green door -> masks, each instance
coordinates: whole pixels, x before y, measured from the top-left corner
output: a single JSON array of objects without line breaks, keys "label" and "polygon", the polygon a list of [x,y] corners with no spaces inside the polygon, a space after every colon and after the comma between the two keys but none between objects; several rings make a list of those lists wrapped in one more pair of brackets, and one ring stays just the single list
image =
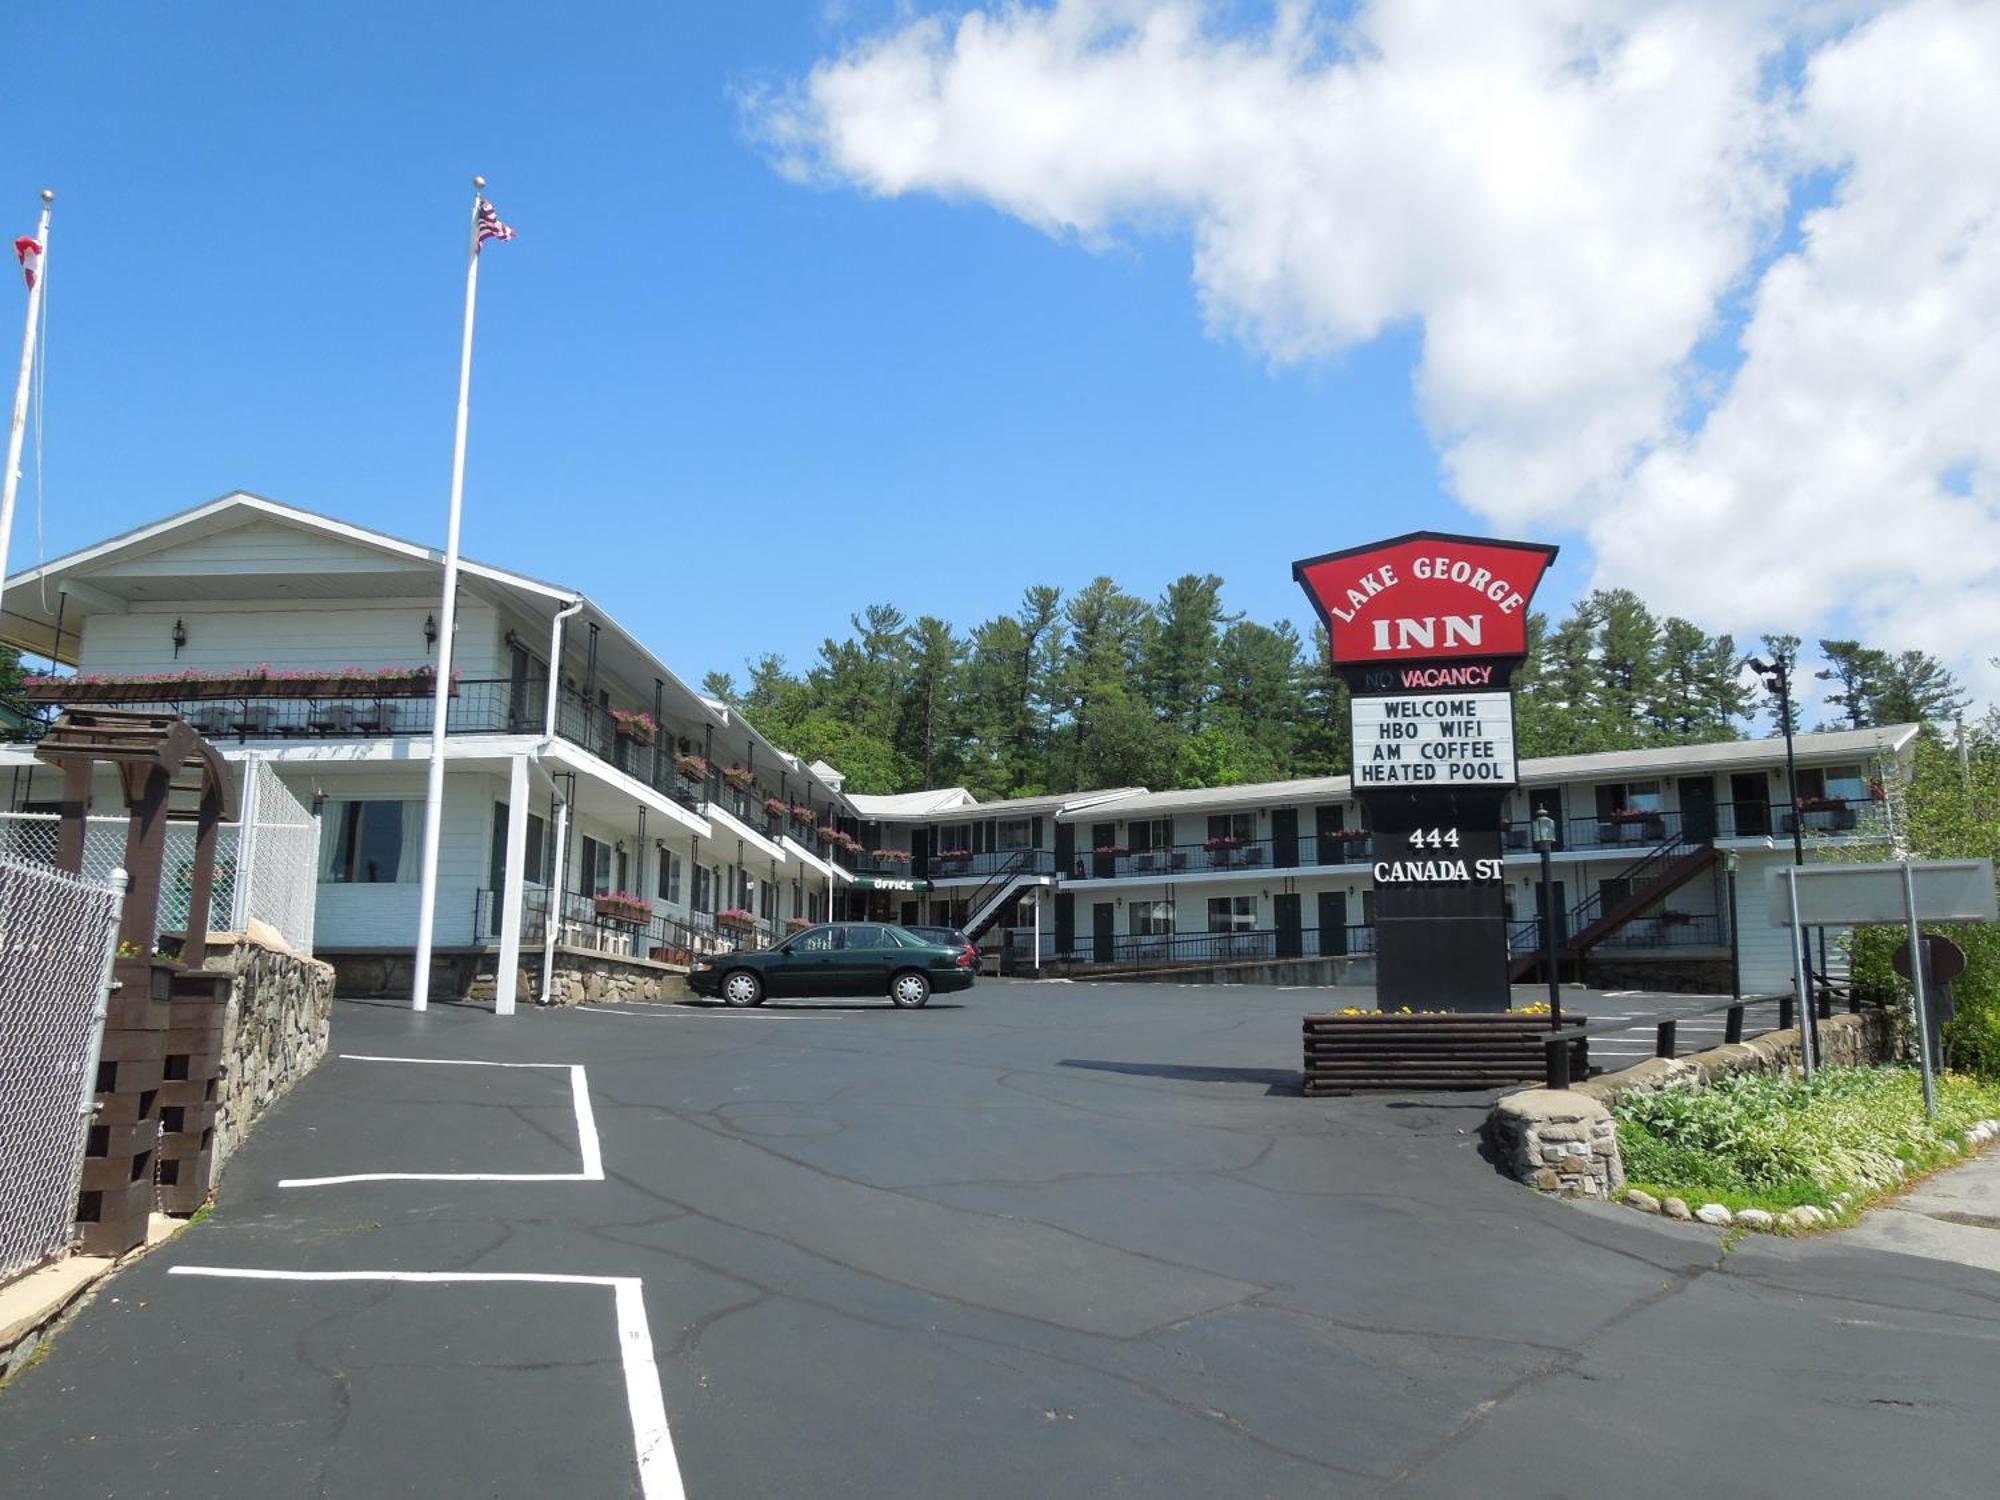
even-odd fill
[{"label": "green door", "polygon": [[1343,955],[1348,951],[1347,934],[1347,896],[1345,891],[1322,891],[1318,894],[1319,952],[1321,956]]},{"label": "green door", "polygon": [[1108,901],[1093,904],[1093,963],[1108,964],[1112,961],[1114,948],[1114,905]]},{"label": "green door", "polygon": [[1295,893],[1279,893],[1274,898],[1274,916],[1276,927],[1276,956],[1281,959],[1302,957],[1301,896]]}]

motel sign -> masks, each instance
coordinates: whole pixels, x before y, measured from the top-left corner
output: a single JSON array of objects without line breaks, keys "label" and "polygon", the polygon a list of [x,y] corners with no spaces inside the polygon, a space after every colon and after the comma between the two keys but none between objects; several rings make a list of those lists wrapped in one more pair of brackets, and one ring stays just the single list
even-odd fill
[{"label": "motel sign", "polygon": [[1328,631],[1333,664],[1351,689],[1352,784],[1376,838],[1377,1002],[1384,1008],[1503,1011],[1509,1003],[1500,819],[1507,792],[1518,781],[1511,690],[1512,672],[1526,656],[1529,603],[1557,550],[1554,546],[1414,532],[1395,539],[1299,561],[1293,571]]}]

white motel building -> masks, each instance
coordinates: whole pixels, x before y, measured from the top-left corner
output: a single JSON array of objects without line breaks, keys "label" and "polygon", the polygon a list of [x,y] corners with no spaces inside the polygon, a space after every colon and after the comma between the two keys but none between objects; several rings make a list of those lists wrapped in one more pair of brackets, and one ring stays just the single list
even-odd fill
[{"label": "white motel building", "polygon": [[[1130,787],[983,803],[957,787],[885,796],[848,793],[836,767],[801,762],[731,710],[691,689],[582,591],[486,564],[464,563],[447,728],[434,994],[464,994],[518,972],[526,999],[544,949],[639,977],[672,975],[696,953],[781,939],[787,930],[833,915],[961,926],[1014,970],[1156,973],[1176,969],[1255,979],[1265,964],[1317,964],[1318,979],[1366,981],[1373,947],[1373,849],[1346,776],[1169,792]],[[413,949],[443,559],[435,549],[239,492],[88,547],[8,580],[0,639],[58,680],[36,687],[42,717],[4,731],[0,769],[10,850],[22,853],[59,805],[59,775],[33,753],[46,718],[89,706],[180,713],[245,774],[270,771],[318,822],[309,941],[352,993],[407,993]],[[1770,924],[1764,873],[1792,859],[1795,829],[1809,859],[1893,838],[1891,787],[1918,733],[1907,726],[1799,736],[1796,783],[1787,780],[1782,742],[1764,739],[1521,761],[1503,841],[1514,977],[1535,978],[1541,941],[1532,817],[1546,809],[1559,830],[1553,865],[1559,967],[1599,983],[1726,990],[1735,949],[1746,991],[1789,984],[1787,932]],[[120,813],[108,776],[92,811]]]}]

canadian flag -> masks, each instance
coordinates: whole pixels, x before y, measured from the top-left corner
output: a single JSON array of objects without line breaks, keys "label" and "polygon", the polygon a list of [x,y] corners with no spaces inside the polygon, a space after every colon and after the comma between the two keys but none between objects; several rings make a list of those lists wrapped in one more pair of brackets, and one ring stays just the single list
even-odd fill
[{"label": "canadian flag", "polygon": [[27,287],[32,290],[36,282],[42,257],[42,245],[32,237],[24,236],[15,240],[14,247],[22,268]]}]

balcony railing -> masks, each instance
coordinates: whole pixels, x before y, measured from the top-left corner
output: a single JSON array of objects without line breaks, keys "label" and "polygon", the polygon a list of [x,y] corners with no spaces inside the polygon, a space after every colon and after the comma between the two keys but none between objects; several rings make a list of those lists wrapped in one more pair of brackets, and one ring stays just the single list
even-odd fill
[{"label": "balcony railing", "polygon": [[1373,838],[1363,829],[1344,834],[1302,835],[1290,840],[1216,840],[1137,850],[1118,848],[1078,851],[1065,874],[1070,879],[1098,879],[1219,873],[1364,864],[1373,859]]},{"label": "balcony railing", "polygon": [[[770,922],[761,921],[749,933],[718,928],[709,914],[693,912],[683,915],[655,909],[645,922],[632,922],[600,914],[592,897],[574,892],[564,892],[556,908],[561,912],[558,939],[560,945],[612,955],[687,965],[693,958],[770,946],[778,936]],[[522,943],[539,946],[545,941],[551,902],[547,888],[531,887],[523,892]],[[504,913],[500,892],[484,888],[477,893],[476,930],[487,942],[499,939]]]},{"label": "balcony railing", "polygon": [[1267,929],[1198,933],[1167,933],[1113,936],[1106,954],[1103,945],[1088,937],[1077,939],[1068,957],[1073,961],[1139,967],[1205,963],[1260,961],[1291,957],[1326,957],[1375,953],[1375,929],[1364,924],[1329,930],[1309,929],[1288,933]]},{"label": "balcony railing", "polygon": [[[1644,949],[1697,948],[1726,948],[1729,941],[1726,920],[1722,915],[1658,911],[1636,916],[1596,942],[1598,948]],[[1508,956],[1523,957],[1541,952],[1541,923],[1536,917],[1508,924]],[[1559,949],[1563,947],[1568,932],[1575,930],[1575,923],[1566,921],[1558,924]]]},{"label": "balcony railing", "polygon": [[987,850],[962,856],[933,853],[926,859],[925,870],[929,879],[938,880],[982,878],[1005,871],[1011,874],[1050,874],[1055,872],[1055,857],[1052,850],[1036,849]]}]

